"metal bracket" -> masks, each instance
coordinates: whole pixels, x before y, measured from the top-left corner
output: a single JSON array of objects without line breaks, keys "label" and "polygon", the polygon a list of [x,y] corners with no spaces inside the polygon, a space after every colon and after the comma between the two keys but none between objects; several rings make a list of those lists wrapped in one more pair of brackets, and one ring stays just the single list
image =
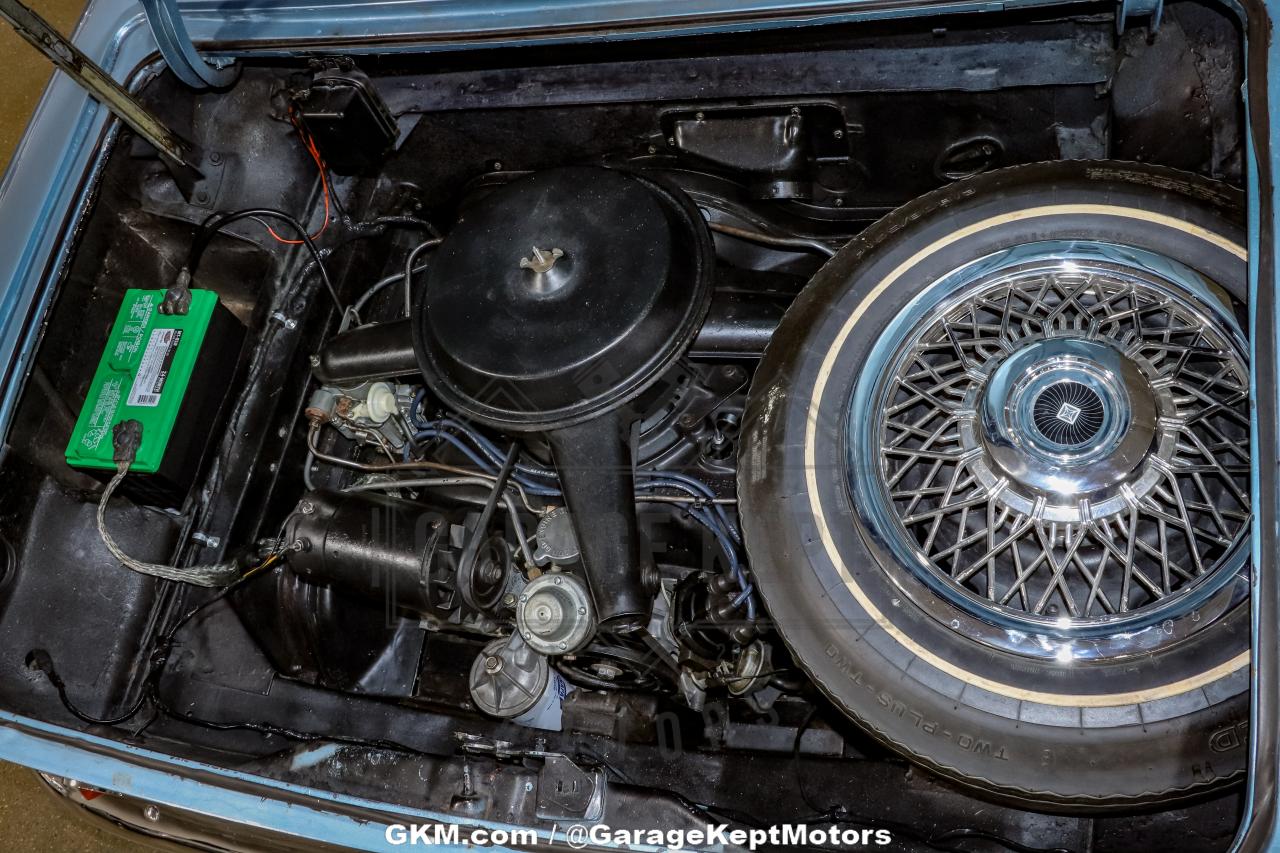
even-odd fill
[{"label": "metal bracket", "polygon": [[566,756],[558,754],[548,754],[538,778],[535,816],[544,820],[569,820],[598,821],[603,817],[607,778],[602,770],[584,771]]},{"label": "metal bracket", "polygon": [[197,52],[185,26],[176,0],[140,0],[162,56],[174,74],[185,84],[196,89],[225,87],[234,82],[239,72],[232,59],[224,58],[205,59]]},{"label": "metal bracket", "polygon": [[543,765],[538,776],[535,816],[544,820],[570,820],[592,822],[599,821],[604,815],[609,778],[602,769],[583,770],[565,754],[546,750],[546,741],[539,737],[532,749],[503,741],[463,732],[455,732],[454,736],[464,754],[491,756],[501,760],[517,760],[542,759]]},{"label": "metal bracket", "polygon": [[217,152],[195,152],[199,159],[195,163],[196,173],[189,182],[184,180],[185,176],[181,176],[175,173],[174,177],[184,197],[190,204],[211,210],[216,209],[224,174],[227,156]]}]

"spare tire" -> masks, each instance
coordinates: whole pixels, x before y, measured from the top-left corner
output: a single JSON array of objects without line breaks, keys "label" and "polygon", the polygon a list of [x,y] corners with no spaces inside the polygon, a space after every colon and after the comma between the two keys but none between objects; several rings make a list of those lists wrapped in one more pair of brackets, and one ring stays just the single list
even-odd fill
[{"label": "spare tire", "polygon": [[770,342],[751,390],[739,460],[739,496],[749,561],[772,620],[800,664],[831,700],[877,739],[938,773],[1007,801],[1072,810],[1106,809],[1190,798],[1242,778],[1247,764],[1249,457],[1247,262],[1239,193],[1190,175],[1137,164],[1069,162],[1019,166],[959,182],[918,199],[882,219],[835,256],[802,292]]}]

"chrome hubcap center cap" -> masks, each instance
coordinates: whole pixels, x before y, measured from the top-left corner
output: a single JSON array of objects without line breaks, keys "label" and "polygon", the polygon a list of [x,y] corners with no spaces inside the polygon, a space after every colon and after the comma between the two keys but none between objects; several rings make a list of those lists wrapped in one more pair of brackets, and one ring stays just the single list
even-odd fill
[{"label": "chrome hubcap center cap", "polygon": [[986,384],[977,390],[977,435],[996,475],[1054,497],[1076,496],[1114,485],[1132,476],[1151,451],[1156,433],[1158,406],[1156,394],[1138,365],[1106,342],[1073,337],[1038,340],[1022,346],[992,369]]}]

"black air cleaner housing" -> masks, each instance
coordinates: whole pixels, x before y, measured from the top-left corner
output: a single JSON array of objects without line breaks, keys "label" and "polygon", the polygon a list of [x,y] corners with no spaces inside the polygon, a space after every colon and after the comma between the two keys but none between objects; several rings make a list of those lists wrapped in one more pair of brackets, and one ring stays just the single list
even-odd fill
[{"label": "black air cleaner housing", "polygon": [[429,386],[447,405],[496,428],[520,430],[544,430],[585,421],[635,397],[658,379],[689,344],[706,314],[711,294],[712,246],[697,208],[684,196],[634,174],[598,167],[571,167],[541,172],[515,181],[493,192],[465,214],[436,254],[414,310],[415,350]]},{"label": "black air cleaner housing", "polygon": [[570,167],[533,174],[496,190],[465,213],[434,257],[426,286],[419,291],[412,318],[415,350],[428,386],[447,407],[501,430],[542,432],[550,445],[564,498],[575,528],[601,628],[630,632],[648,624],[653,594],[643,583],[634,494],[632,427],[638,416],[627,403],[659,381],[686,350],[706,316],[711,296],[715,249],[697,207],[684,195],[634,173],[595,167]]}]

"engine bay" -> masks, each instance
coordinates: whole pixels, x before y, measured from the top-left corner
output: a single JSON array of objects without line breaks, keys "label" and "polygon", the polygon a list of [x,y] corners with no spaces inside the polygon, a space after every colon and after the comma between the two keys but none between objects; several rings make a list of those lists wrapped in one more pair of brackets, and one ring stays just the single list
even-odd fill
[{"label": "engine bay", "polygon": [[195,94],[155,67],[140,72],[139,97],[208,152],[205,181],[185,194],[156,153],[125,130],[108,135],[89,192],[10,434],[0,482],[0,693],[5,709],[180,756],[386,803],[522,825],[603,820],[614,826],[821,822],[892,832],[896,850],[1226,850],[1238,824],[1248,733],[1249,352],[1244,244],[1240,27],[1219,7],[1179,1],[1152,27],[1118,31],[1109,7],[1068,15],[1027,12],[593,45],[247,62],[229,89]]}]

